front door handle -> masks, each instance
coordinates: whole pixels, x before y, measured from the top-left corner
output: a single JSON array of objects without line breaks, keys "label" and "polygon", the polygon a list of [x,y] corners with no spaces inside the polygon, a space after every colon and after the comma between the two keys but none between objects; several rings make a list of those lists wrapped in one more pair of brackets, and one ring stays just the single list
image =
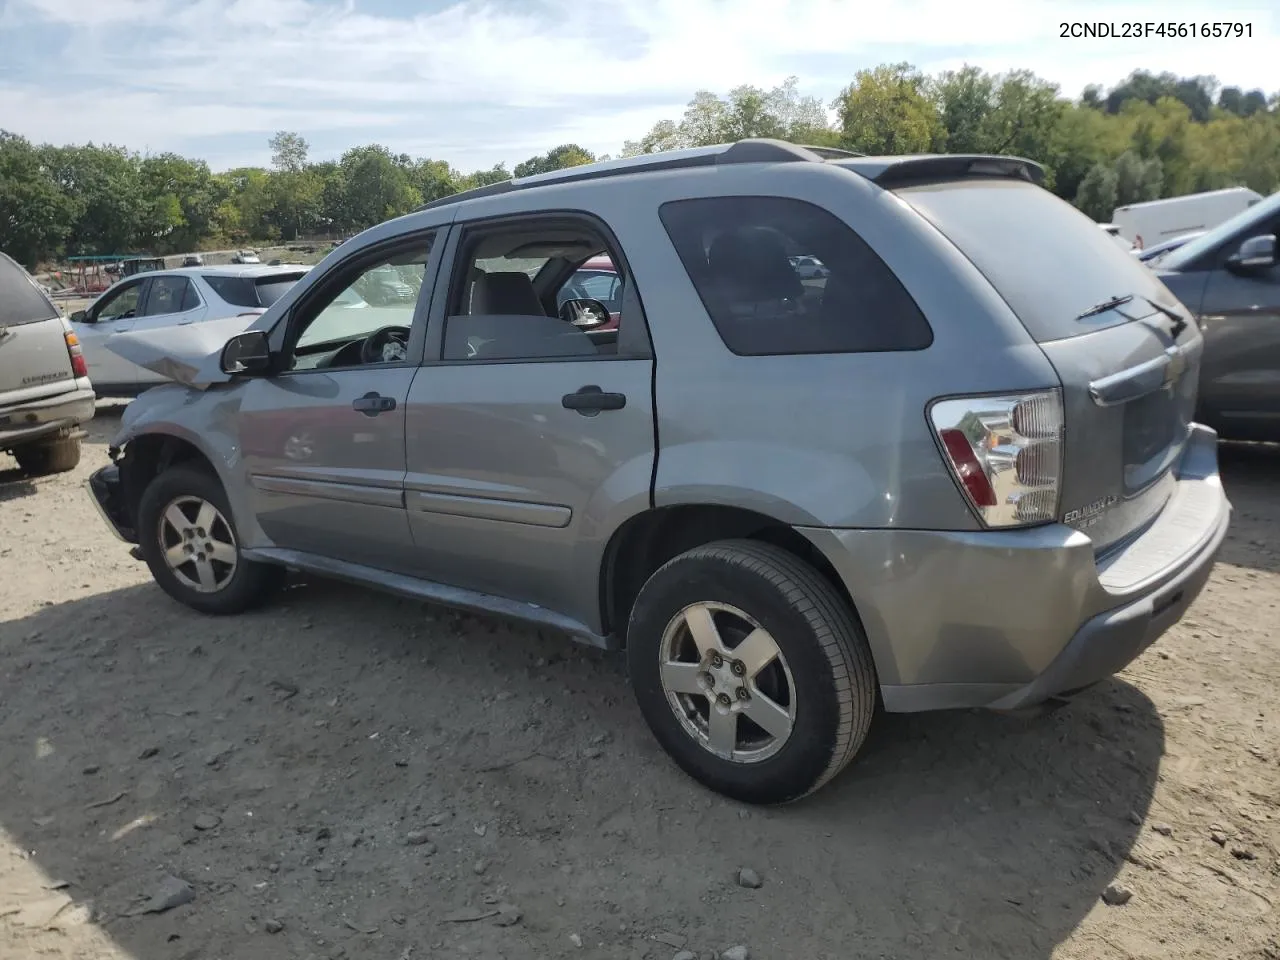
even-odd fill
[{"label": "front door handle", "polygon": [[597,385],[582,386],[577,392],[567,394],[562,397],[562,404],[564,408],[576,411],[585,416],[592,416],[603,410],[617,410],[625,407],[626,399],[625,394],[604,391]]},{"label": "front door handle", "polygon": [[374,417],[383,412],[394,410],[396,406],[396,401],[394,397],[382,396],[375,392],[370,392],[352,401],[352,409],[369,417]]}]

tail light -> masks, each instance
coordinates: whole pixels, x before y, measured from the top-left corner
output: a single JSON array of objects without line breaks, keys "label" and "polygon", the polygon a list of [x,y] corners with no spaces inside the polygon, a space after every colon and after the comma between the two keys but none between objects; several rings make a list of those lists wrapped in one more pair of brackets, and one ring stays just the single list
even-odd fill
[{"label": "tail light", "polygon": [[64,331],[64,337],[74,375],[78,378],[88,376],[88,367],[80,346],[77,335],[71,330]]},{"label": "tail light", "polygon": [[1057,389],[1027,394],[942,400],[932,405],[928,414],[950,467],[971,506],[987,527],[1005,527],[1043,523],[1057,517],[1062,464],[1063,408],[1061,395]]}]

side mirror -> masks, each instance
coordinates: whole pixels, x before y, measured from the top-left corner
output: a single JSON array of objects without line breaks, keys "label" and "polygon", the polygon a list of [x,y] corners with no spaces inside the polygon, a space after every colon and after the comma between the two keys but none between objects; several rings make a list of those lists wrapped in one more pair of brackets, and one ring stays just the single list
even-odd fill
[{"label": "side mirror", "polygon": [[566,300],[559,309],[559,315],[561,319],[582,329],[592,329],[608,323],[610,319],[610,313],[603,303],[594,299],[584,298]]},{"label": "side mirror", "polygon": [[260,375],[269,372],[271,359],[267,335],[264,331],[249,331],[231,338],[224,347],[220,359],[221,371],[231,375]]},{"label": "side mirror", "polygon": [[1244,240],[1237,251],[1227,260],[1230,266],[1246,270],[1265,269],[1275,266],[1277,261],[1277,237],[1273,235],[1257,235]]},{"label": "side mirror", "polygon": [[73,312],[69,318],[72,322],[86,323],[90,323],[94,322],[86,310],[82,309]]}]

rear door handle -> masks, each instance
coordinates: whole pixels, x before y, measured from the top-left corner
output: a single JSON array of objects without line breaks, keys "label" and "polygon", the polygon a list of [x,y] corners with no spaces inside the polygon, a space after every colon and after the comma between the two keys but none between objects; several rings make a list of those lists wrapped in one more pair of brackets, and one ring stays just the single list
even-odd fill
[{"label": "rear door handle", "polygon": [[382,396],[375,392],[370,392],[352,401],[352,409],[372,418],[382,412],[390,411],[396,409],[396,401],[394,397]]},{"label": "rear door handle", "polygon": [[587,416],[592,416],[603,410],[617,410],[625,407],[626,399],[624,394],[603,391],[598,385],[582,386],[577,392],[567,394],[562,397],[562,404],[564,408],[576,411]]}]

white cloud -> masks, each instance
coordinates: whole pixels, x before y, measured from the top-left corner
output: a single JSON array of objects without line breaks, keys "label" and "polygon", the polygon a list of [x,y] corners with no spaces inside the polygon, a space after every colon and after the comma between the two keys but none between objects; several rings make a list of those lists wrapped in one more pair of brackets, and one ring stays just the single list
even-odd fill
[{"label": "white cloud", "polygon": [[808,91],[830,98],[860,68],[904,58],[929,71],[970,62],[994,71],[1027,66],[1076,96],[1087,82],[1114,83],[1136,67],[1187,74],[1204,73],[1247,87],[1273,85],[1280,49],[1266,0],[1240,0],[1212,17],[1252,23],[1254,38],[1237,40],[1072,40],[1057,37],[1061,20],[1202,21],[1208,16],[1202,0],[989,3],[919,0],[869,6],[843,0],[545,0],[516,7],[480,0],[461,0],[434,12],[389,16],[366,13],[360,0],[9,0],[0,34],[0,62],[22,57],[24,32],[55,23],[68,46],[59,61],[48,66],[33,52],[26,78],[0,83],[0,125],[39,140],[113,142],[207,155],[216,137],[241,144],[231,162],[265,160],[264,132],[296,129],[314,141],[383,142],[396,149],[444,158],[466,167],[516,160],[569,139],[610,153],[663,116],[676,116],[695,89],[725,90],[741,82],[772,86],[794,71]]}]

